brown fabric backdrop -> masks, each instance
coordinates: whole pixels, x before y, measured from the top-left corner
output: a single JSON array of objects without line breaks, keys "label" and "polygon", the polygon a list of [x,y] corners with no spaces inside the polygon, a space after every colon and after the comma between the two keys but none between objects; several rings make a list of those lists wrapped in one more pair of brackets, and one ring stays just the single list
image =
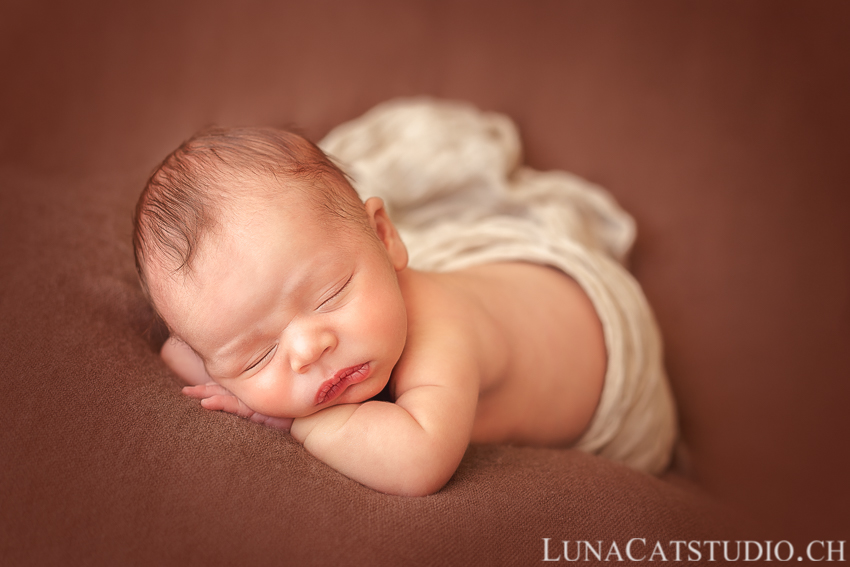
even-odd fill
[{"label": "brown fabric backdrop", "polygon": [[[625,541],[635,537],[659,541],[743,537],[792,541],[800,552],[809,540],[847,539],[850,346],[850,199],[847,170],[850,83],[850,11],[846,2],[517,1],[209,2],[6,2],[0,8],[0,514],[0,563],[5,565],[232,564],[538,564],[543,558],[543,539]],[[192,132],[209,123],[296,125],[314,139],[387,98],[422,94],[459,99],[510,115],[519,123],[532,167],[568,169],[608,188],[638,220],[639,238],[631,266],[658,313],[689,460],[658,480],[574,451],[473,445],[450,485],[432,497],[411,500],[373,493],[316,461],[290,438],[233,417],[208,413],[182,396],[146,333],[151,315],[136,283],[129,240],[131,208],[152,166]]]}]

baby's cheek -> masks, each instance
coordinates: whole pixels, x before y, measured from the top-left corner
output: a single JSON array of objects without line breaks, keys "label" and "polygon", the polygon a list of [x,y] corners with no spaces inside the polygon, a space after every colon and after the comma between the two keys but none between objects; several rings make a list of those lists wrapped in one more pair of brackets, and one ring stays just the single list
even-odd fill
[{"label": "baby's cheek", "polygon": [[279,413],[279,405],[276,400],[270,395],[255,391],[240,392],[239,399],[253,411],[271,417],[292,417],[290,416],[285,416]]},{"label": "baby's cheek", "polygon": [[364,307],[365,317],[369,322],[369,326],[373,332],[377,332],[384,337],[391,336],[406,335],[407,326],[406,305],[399,289],[395,285],[377,286],[366,300]]},{"label": "baby's cheek", "polygon": [[254,411],[272,417],[280,417],[289,418],[309,414],[316,395],[315,391],[310,392],[311,382],[308,377],[304,375],[302,383],[293,385],[288,379],[272,376],[252,378],[251,387],[240,392],[240,399]]},{"label": "baby's cheek", "polygon": [[384,335],[389,339],[388,346],[392,344],[392,350],[400,356],[406,340],[408,328],[407,326],[406,307],[400,296],[386,311],[385,321],[383,321]]}]

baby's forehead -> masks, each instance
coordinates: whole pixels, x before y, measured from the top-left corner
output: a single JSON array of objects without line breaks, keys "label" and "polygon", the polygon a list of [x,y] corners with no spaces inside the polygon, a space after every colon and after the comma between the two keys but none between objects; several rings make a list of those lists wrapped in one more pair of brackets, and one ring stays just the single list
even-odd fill
[{"label": "baby's forehead", "polygon": [[271,200],[250,198],[236,201],[223,212],[213,227],[198,240],[192,260],[186,267],[187,277],[176,278],[179,285],[190,286],[195,283],[192,275],[199,266],[214,264],[220,269],[248,254],[252,255],[258,251],[288,249],[300,249],[308,251],[327,245],[334,247],[354,243],[357,239],[351,237],[355,228],[349,219],[329,211],[327,207],[312,202],[310,196],[292,195],[285,199]]},{"label": "baby's forehead", "polygon": [[[342,204],[333,192],[344,188],[331,187],[328,180],[301,176],[272,175],[268,172],[249,174],[241,171],[223,183],[206,187],[203,208],[204,224],[192,232],[194,237],[186,254],[175,258],[174,265],[166,265],[167,271],[175,271],[180,277],[157,277],[166,288],[191,286],[194,282],[192,276],[203,257],[213,257],[215,263],[226,263],[242,254],[247,249],[264,249],[270,245],[268,237],[297,226],[296,234],[310,235],[312,242],[325,242],[349,235],[355,227],[362,231],[363,220],[351,221],[365,214],[365,209],[360,199],[351,199],[351,203]],[[151,260],[167,263],[172,259],[169,255],[155,254]],[[190,208],[183,208],[183,214],[192,214]],[[303,244],[305,237],[298,240]],[[175,213],[181,213],[179,206]]]}]

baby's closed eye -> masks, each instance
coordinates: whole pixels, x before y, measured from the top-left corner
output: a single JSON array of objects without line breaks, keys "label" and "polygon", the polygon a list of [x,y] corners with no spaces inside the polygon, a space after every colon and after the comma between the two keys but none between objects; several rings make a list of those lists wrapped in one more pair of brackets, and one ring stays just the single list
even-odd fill
[{"label": "baby's closed eye", "polygon": [[272,357],[276,350],[278,345],[276,344],[268,350],[265,354],[247,367],[243,370],[243,374],[252,370],[259,366],[259,365]]},{"label": "baby's closed eye", "polygon": [[334,301],[337,298],[342,295],[343,291],[347,289],[353,277],[352,274],[346,281],[332,296],[325,300],[319,305],[319,309],[326,307]]}]

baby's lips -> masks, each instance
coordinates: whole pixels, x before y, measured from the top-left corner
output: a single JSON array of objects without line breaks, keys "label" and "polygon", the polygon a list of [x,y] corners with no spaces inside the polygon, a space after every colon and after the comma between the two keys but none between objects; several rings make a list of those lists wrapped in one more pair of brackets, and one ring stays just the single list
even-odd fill
[{"label": "baby's lips", "polygon": [[324,382],[317,392],[315,404],[318,405],[331,401],[337,397],[348,387],[354,384],[364,381],[370,375],[371,369],[369,363],[365,363],[343,369],[337,372],[334,377]]}]

